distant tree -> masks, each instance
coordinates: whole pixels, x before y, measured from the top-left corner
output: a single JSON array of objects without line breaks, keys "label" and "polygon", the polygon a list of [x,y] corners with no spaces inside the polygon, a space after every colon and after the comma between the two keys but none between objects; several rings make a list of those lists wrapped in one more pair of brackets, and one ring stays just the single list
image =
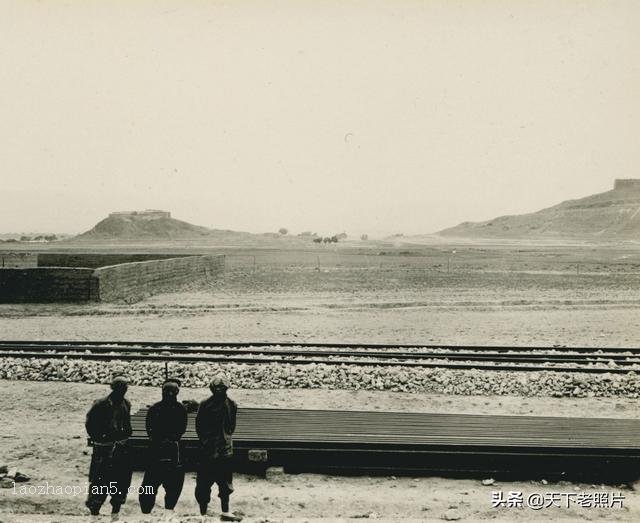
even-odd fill
[{"label": "distant tree", "polygon": [[315,237],[314,239],[313,237],[313,242],[316,243],[322,243],[323,239],[324,238],[319,237]]},{"label": "distant tree", "polygon": [[336,235],[336,238],[339,240],[343,240],[347,238],[348,237],[346,233],[344,232],[341,233]]},{"label": "distant tree", "polygon": [[280,228],[278,232],[282,235],[287,235],[288,233],[288,229],[286,228]]},{"label": "distant tree", "polygon": [[31,237],[26,235],[22,235],[20,238],[20,241],[25,241],[23,242],[31,241],[32,239]]},{"label": "distant tree", "polygon": [[48,235],[44,236],[44,239],[47,241],[54,241],[58,240],[58,238],[56,234],[51,234],[53,235]]},{"label": "distant tree", "polygon": [[362,234],[360,237],[360,239],[364,241],[368,240],[368,235],[366,234]]},{"label": "distant tree", "polygon": [[333,235],[330,239],[330,242],[334,243],[338,243],[339,239],[337,235]]}]

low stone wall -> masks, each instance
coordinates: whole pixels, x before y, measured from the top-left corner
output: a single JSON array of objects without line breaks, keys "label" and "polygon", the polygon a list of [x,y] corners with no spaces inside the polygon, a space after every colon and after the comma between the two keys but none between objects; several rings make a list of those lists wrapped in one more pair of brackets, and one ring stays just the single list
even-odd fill
[{"label": "low stone wall", "polygon": [[33,268],[38,266],[38,257],[36,253],[20,252],[0,252],[0,268]]},{"label": "low stone wall", "polygon": [[98,281],[98,299],[102,301],[137,301],[154,294],[176,290],[185,285],[205,282],[216,278],[224,272],[225,262],[225,257],[221,255],[205,255],[127,263],[99,268],[94,271],[94,276]]},{"label": "low stone wall", "polygon": [[117,301],[136,302],[150,295],[178,290],[186,285],[200,284],[218,278],[224,271],[226,258],[222,255],[207,255],[203,256],[191,256],[126,263],[97,268],[61,267],[42,267],[22,269],[10,268],[0,268],[0,303],[41,303],[97,301]]},{"label": "low stone wall", "polygon": [[1,268],[0,273],[0,302],[7,303],[22,303],[27,302],[36,303],[59,302],[83,302],[97,299],[97,281],[93,276],[93,270],[84,268],[28,268],[24,269],[8,268]]},{"label": "low stone wall", "polygon": [[37,267],[71,267],[94,268],[134,262],[175,258],[181,256],[178,254],[162,254],[140,253],[66,253],[45,252],[37,254]]}]

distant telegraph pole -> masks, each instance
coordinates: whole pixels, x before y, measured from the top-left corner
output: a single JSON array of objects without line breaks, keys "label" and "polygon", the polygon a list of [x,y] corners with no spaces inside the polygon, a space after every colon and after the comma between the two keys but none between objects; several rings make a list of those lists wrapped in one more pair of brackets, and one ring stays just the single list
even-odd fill
[{"label": "distant telegraph pole", "polygon": [[451,251],[451,255],[448,256],[447,261],[447,273],[451,272],[450,271],[450,268],[451,256],[457,253],[455,249]]}]

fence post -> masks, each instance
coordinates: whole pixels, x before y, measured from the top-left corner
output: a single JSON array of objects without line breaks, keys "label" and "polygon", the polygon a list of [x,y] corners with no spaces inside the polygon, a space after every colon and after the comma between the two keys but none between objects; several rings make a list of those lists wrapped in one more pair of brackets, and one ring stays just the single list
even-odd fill
[{"label": "fence post", "polygon": [[253,271],[255,274],[256,270],[256,257],[254,254],[253,259]]},{"label": "fence post", "polygon": [[317,265],[316,270],[319,271],[320,271],[320,259],[318,255],[317,258]]}]

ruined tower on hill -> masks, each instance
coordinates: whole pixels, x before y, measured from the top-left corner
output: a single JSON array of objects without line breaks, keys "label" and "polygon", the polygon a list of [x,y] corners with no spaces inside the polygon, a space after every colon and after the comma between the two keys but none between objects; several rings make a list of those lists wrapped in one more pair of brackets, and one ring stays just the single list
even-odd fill
[{"label": "ruined tower on hill", "polygon": [[171,218],[171,213],[167,211],[151,209],[149,209],[142,211],[121,211],[113,212],[108,215],[111,217],[136,217],[144,219],[152,219]]},{"label": "ruined tower on hill", "polygon": [[439,232],[444,236],[454,236],[472,238],[516,238],[520,239],[537,238],[572,239],[591,239],[600,241],[623,240],[640,241],[640,179],[616,179],[612,190],[572,200],[568,200],[536,212],[518,215],[501,216],[482,222],[466,222]]},{"label": "ruined tower on hill", "polygon": [[616,179],[614,185],[614,190],[629,191],[640,192],[640,179]]},{"label": "ruined tower on hill", "polygon": [[149,209],[144,211],[123,211],[110,213],[108,217],[99,222],[90,230],[76,237],[75,240],[129,240],[133,239],[156,240],[180,240],[206,237],[212,234],[211,229],[195,225],[172,218],[170,212],[166,211]]}]

